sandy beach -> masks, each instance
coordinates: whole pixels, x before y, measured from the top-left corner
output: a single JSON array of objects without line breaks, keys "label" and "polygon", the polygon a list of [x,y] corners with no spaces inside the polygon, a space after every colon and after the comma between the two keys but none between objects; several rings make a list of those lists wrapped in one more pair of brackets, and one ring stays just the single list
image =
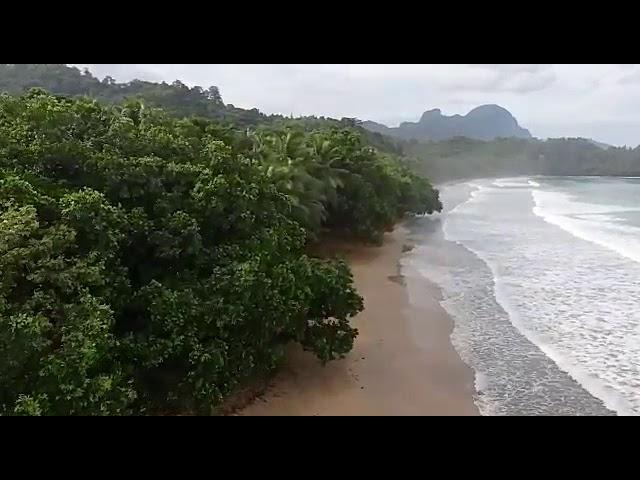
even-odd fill
[{"label": "sandy beach", "polygon": [[[344,359],[332,362],[323,367],[313,355],[296,348],[290,350],[287,363],[271,382],[266,392],[237,414],[263,416],[294,415],[479,415],[473,400],[473,373],[461,360],[450,343],[449,336],[454,324],[438,302],[439,290],[428,282],[408,272],[408,279],[399,275],[399,261],[407,241],[407,229],[400,227],[386,235],[383,246],[353,246],[344,252],[351,265],[358,290],[364,298],[366,308],[353,320],[359,331],[353,351]],[[418,292],[417,299],[409,303],[408,282],[412,292]]]}]

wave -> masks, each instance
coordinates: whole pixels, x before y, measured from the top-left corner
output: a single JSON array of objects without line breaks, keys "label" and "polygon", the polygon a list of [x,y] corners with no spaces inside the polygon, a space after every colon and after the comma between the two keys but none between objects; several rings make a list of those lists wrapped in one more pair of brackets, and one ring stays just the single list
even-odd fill
[{"label": "wave", "polygon": [[582,366],[554,348],[551,344],[529,329],[522,320],[517,309],[512,306],[504,287],[504,281],[498,273],[498,265],[484,257],[480,252],[471,250],[490,267],[493,276],[495,297],[497,301],[507,314],[511,322],[522,335],[535,345],[562,370],[570,376],[592,395],[601,400],[608,409],[620,415],[627,416],[639,415],[623,396],[596,376],[584,371]]},{"label": "wave", "polygon": [[480,184],[472,182],[469,182],[465,184],[469,189],[468,198],[460,203],[450,210],[446,211],[446,214],[449,215],[454,213],[461,207],[466,204],[475,200],[477,201],[477,197],[480,192],[486,188]]},{"label": "wave", "polygon": [[623,224],[623,218],[616,216],[616,214],[628,212],[640,212],[640,209],[616,205],[603,205],[591,204],[575,200],[569,195],[564,193],[540,190],[531,190],[534,202],[533,213],[549,223],[561,228],[576,237],[598,245],[613,251],[627,258],[640,263],[640,228]]},{"label": "wave", "polygon": [[525,178],[505,178],[503,179],[499,179],[494,181],[491,185],[501,188],[527,188],[531,186],[531,184],[529,180]]},{"label": "wave", "polygon": [[[467,223],[471,218],[462,223],[462,216],[480,214],[488,207],[483,203],[503,187],[494,184],[477,185],[467,201],[457,206],[454,212],[457,233],[452,235],[449,228],[450,219],[445,218],[442,228],[445,239],[464,247],[487,265],[493,279],[492,293],[497,303],[506,314],[509,321],[523,337],[536,346],[548,358],[593,396],[601,400],[608,409],[620,415],[638,415],[638,411],[628,399],[610,383],[613,378],[589,370],[582,363],[584,355],[573,356],[562,344],[557,345],[543,333],[536,331],[534,326],[529,327],[527,317],[521,319],[517,300],[513,305],[510,291],[514,278],[502,276],[504,265],[497,261],[496,252],[486,251],[478,240],[478,224],[484,229],[485,219],[475,226]],[[624,219],[615,213],[640,212],[640,209],[614,205],[599,205],[576,201],[572,196],[561,193],[534,189],[529,186],[534,202],[533,213],[547,222],[560,227],[574,236],[606,248],[640,263],[640,229],[621,223]],[[461,355],[474,370],[476,377],[476,391],[483,391],[479,384],[485,383],[480,365],[472,365]],[[573,315],[580,315],[583,309],[576,303]],[[566,328],[578,328],[573,320],[566,324]],[[455,318],[450,305],[442,305]],[[464,232],[459,228],[466,224]],[[523,313],[529,312],[530,304]],[[590,311],[588,305],[583,313]],[[546,316],[553,319],[553,313]]]}]

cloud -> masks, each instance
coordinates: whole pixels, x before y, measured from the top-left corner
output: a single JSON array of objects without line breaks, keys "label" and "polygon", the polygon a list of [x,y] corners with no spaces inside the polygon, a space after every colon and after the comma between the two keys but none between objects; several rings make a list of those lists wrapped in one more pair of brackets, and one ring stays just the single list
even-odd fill
[{"label": "cloud", "polygon": [[542,90],[553,84],[557,79],[551,65],[543,64],[476,64],[478,65],[468,65],[478,73],[460,78],[446,86],[450,90],[469,90],[483,92],[509,92],[521,94]]}]

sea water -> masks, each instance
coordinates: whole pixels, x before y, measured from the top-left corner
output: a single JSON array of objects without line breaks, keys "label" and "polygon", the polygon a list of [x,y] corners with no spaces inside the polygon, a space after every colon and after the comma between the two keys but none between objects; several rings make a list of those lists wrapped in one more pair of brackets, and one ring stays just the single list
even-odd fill
[{"label": "sea water", "polygon": [[441,287],[443,306],[455,320],[452,342],[463,360],[474,370],[476,377],[476,403],[484,415],[640,415],[640,179],[595,177],[523,177],[477,180],[440,186],[444,209],[441,214],[417,219],[412,226],[412,237],[417,246],[402,260]]}]

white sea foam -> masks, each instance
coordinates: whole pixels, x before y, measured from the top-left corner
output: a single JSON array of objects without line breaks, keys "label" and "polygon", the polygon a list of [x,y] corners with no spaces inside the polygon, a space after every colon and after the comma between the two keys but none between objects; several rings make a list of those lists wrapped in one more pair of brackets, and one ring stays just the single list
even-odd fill
[{"label": "white sea foam", "polygon": [[636,262],[640,262],[640,228],[633,226],[621,224],[622,218],[615,216],[616,213],[631,212],[640,212],[640,208],[633,208],[617,205],[601,205],[582,202],[572,199],[567,193],[539,190],[533,190],[532,193],[535,204],[532,212],[547,222],[557,226],[577,237],[591,242],[614,251],[623,256]]},{"label": "white sea foam", "polygon": [[519,178],[507,178],[503,179],[499,179],[494,181],[491,185],[501,188],[525,188],[531,186],[531,185],[527,179]]},{"label": "white sea foam", "polygon": [[469,198],[465,201],[457,205],[446,213],[449,215],[455,212],[464,205],[469,202],[473,202],[477,196],[480,191],[485,188],[485,187],[477,183],[470,182],[465,184],[471,189],[469,193]]},{"label": "white sea foam", "polygon": [[[640,228],[630,224],[624,215],[640,211],[629,202],[625,205],[593,204],[578,200],[564,191],[549,191],[546,180],[544,190],[529,184],[524,191],[520,181],[478,183],[467,201],[460,204],[445,217],[442,228],[446,239],[464,246],[488,266],[493,276],[493,294],[514,327],[558,366],[610,409],[621,415],[640,415],[640,335],[639,288],[636,281],[640,272]],[[464,305],[467,300],[454,292],[461,286],[473,294],[475,277],[461,279],[444,268],[424,271],[450,287],[442,305],[457,321],[451,339],[464,361],[472,366],[483,388],[491,384],[491,371],[485,372],[482,365],[474,364],[472,349],[477,349],[478,335],[485,335],[487,305]],[[484,413],[503,412],[499,406],[488,404],[490,395],[481,395],[476,402]],[[528,194],[530,209],[547,224],[561,227],[555,231],[527,216],[523,207]],[[507,388],[503,403],[514,402],[514,396],[531,394],[531,390],[514,392]],[[482,315],[472,328],[469,316]],[[578,402],[570,391],[567,402]],[[530,388],[536,390],[537,379]],[[624,258],[633,259],[633,263],[625,262]]]},{"label": "white sea foam", "polygon": [[[595,375],[591,374],[583,368],[584,366],[564,353],[554,348],[553,344],[548,341],[528,328],[526,322],[522,320],[518,310],[513,306],[509,295],[505,292],[504,282],[498,273],[498,264],[487,259],[481,252],[474,251],[491,269],[494,280],[496,298],[498,302],[507,313],[514,326],[530,341],[543,351],[546,356],[554,361],[562,370],[566,372],[592,394],[603,401],[606,407],[620,415],[631,416],[640,414],[640,412],[634,411],[633,407],[619,392]],[[529,306],[536,309],[535,305]]]}]

